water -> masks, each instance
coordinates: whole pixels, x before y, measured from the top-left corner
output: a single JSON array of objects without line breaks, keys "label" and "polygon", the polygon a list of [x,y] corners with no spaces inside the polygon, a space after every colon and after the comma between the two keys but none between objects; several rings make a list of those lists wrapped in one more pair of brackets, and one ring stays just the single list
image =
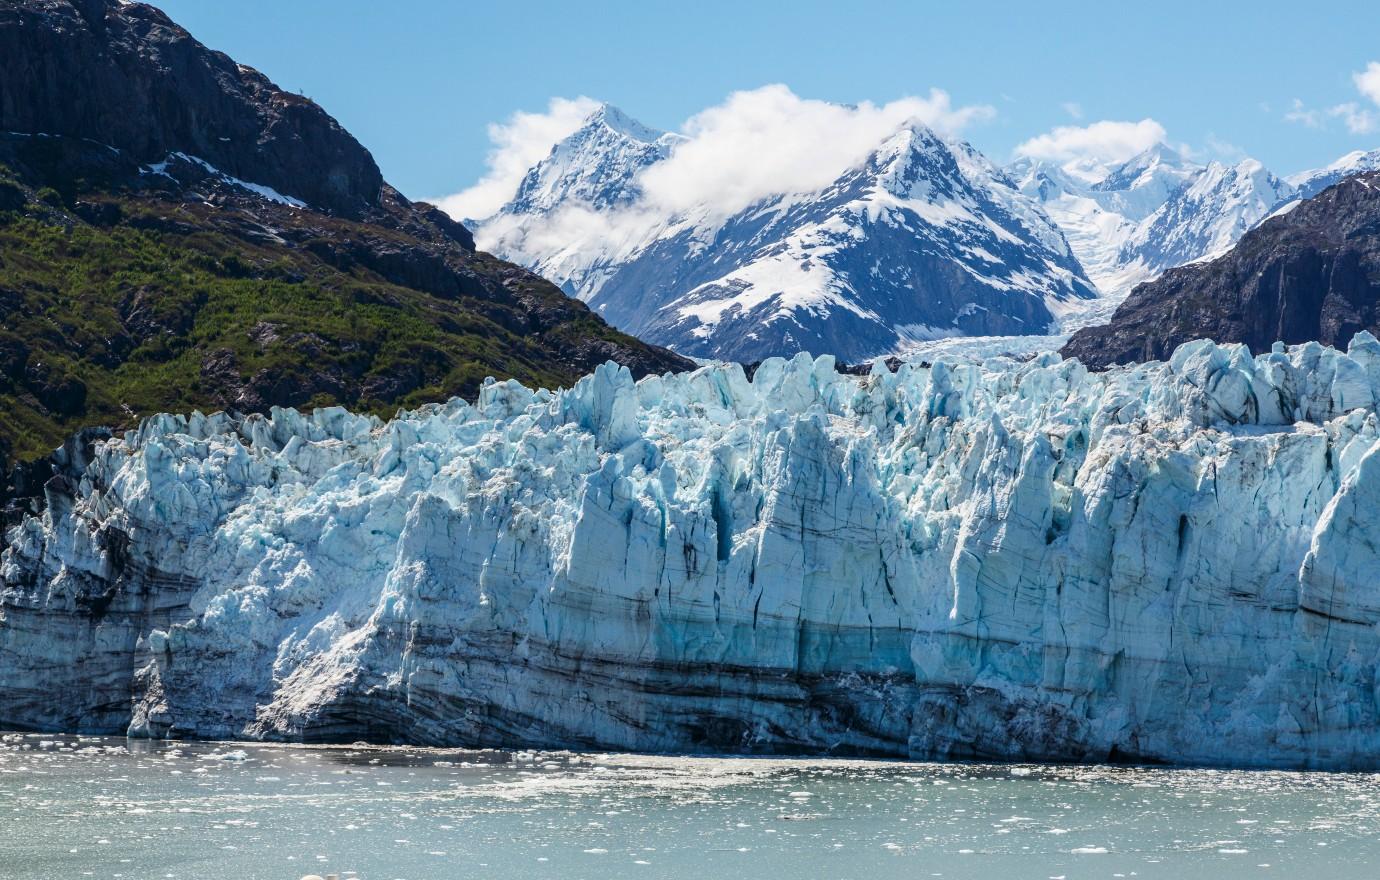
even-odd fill
[{"label": "water", "polygon": [[95,877],[295,880],[305,874],[354,871],[363,880],[466,878],[714,878],[1037,878],[1214,878],[1262,877],[1375,878],[1380,856],[1380,775],[1109,768],[909,764],[834,760],[727,759],[142,742],[108,738],[10,734],[0,740],[0,877],[17,880]]}]

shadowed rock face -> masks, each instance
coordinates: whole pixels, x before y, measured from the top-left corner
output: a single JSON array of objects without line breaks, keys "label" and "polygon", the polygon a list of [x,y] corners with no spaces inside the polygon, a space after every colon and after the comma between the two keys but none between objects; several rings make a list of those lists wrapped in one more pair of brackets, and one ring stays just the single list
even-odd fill
[{"label": "shadowed rock face", "polygon": [[176,150],[202,158],[228,174],[260,183],[342,216],[358,218],[377,203],[384,179],[369,152],[311,99],[283,91],[258,72],[202,45],[157,9],[149,5],[108,0],[21,0],[0,6],[0,131],[82,137],[126,151],[139,162],[157,162]]},{"label": "shadowed rock face", "polygon": [[1061,352],[1065,357],[1077,357],[1090,367],[1167,358],[1177,345],[1198,338],[1245,343],[1254,351],[1267,351],[1276,340],[1289,344],[1317,341],[1327,345],[1345,345],[1359,330],[1380,331],[1380,171],[1350,177],[1246,234],[1233,250],[1217,260],[1172,269],[1156,281],[1138,286],[1116,312],[1109,325],[1086,328],[1075,334]]},{"label": "shadowed rock face", "polygon": [[1095,372],[1050,355],[1026,364],[877,367],[865,378],[837,374],[830,358],[764,361],[749,381],[736,365],[641,381],[611,364],[556,395],[508,383],[487,385],[475,406],[454,402],[383,423],[337,410],[252,416],[158,416],[122,439],[73,450],[70,466],[48,486],[48,509],[7,532],[0,574],[0,727],[296,740],[375,741],[451,745],[1158,762],[1373,769],[1380,765],[1380,606],[1372,513],[1380,496],[1380,343],[1364,334],[1344,353],[1312,344],[1250,358],[1241,346],[1183,345],[1168,363]]}]

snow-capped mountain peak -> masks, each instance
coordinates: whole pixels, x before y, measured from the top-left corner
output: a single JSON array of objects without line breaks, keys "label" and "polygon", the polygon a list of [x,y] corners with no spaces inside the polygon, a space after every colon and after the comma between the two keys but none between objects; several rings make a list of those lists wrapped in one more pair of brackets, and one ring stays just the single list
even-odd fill
[{"label": "snow-capped mountain peak", "polygon": [[1288,178],[1288,182],[1296,188],[1298,199],[1310,198],[1346,177],[1368,171],[1380,170],[1380,148],[1368,151],[1357,150],[1347,154],[1324,168],[1299,173]]},{"label": "snow-capped mountain peak", "polygon": [[1223,253],[1245,232],[1266,217],[1283,200],[1293,197],[1294,188],[1249,158],[1234,164],[1194,162],[1170,145],[1158,143],[1123,162],[1100,169],[1085,161],[1058,165],[1022,159],[1008,167],[1024,193],[1041,203],[1065,234],[1078,259],[1105,296],[1117,301],[1139,282],[1153,278],[1168,268]]},{"label": "snow-capped mountain peak", "polygon": [[585,203],[597,209],[630,202],[638,196],[634,180],[638,172],[668,155],[682,136],[659,131],[643,125],[609,104],[603,104],[588,116],[579,129],[556,144],[549,155],[531,169],[522,181],[514,198],[500,213],[541,213],[573,201]]},{"label": "snow-capped mountain peak", "polygon": [[921,339],[971,335],[1032,335],[1079,326],[1115,306],[1134,285],[1175,266],[1219,255],[1273,212],[1356,171],[1380,166],[1380,151],[1352,153],[1326,168],[1282,181],[1255,160],[1200,162],[1162,141],[1121,161],[1019,159],[1002,169],[960,139],[937,133],[919,119],[906,120],[879,140],[870,152],[827,184],[807,191],[775,192],[742,207],[705,200],[670,208],[655,196],[669,161],[686,137],[649,128],[609,105],[602,105],[528,173],[511,202],[477,227],[479,245],[546,275],[619,327],[694,355],[748,360],[805,350],[856,360],[892,351]]},{"label": "snow-capped mountain peak", "polygon": [[933,204],[956,199],[963,181],[956,155],[939,135],[919,120],[911,120],[901,126],[880,145],[854,173],[845,176],[867,175],[873,178],[877,188],[900,199],[921,200]]},{"label": "snow-capped mountain peak", "polygon": [[667,133],[647,126],[629,116],[613,105],[603,102],[586,120],[585,127],[601,125],[620,135],[646,143],[654,143],[665,137]]},{"label": "snow-capped mountain peak", "polygon": [[779,192],[732,211],[710,203],[669,211],[643,197],[641,174],[670,156],[676,140],[641,126],[605,106],[531,171],[514,201],[478,230],[481,244],[545,274],[590,304],[614,325],[695,355],[750,360],[805,350],[856,360],[892,352],[913,338],[954,335],[1043,333],[1052,325],[1062,302],[1096,296],[1063,237],[1046,213],[1014,186],[1008,175],[967,144],[938,134],[918,118],[892,130],[868,155],[813,192]]},{"label": "snow-capped mountain peak", "polygon": [[1015,182],[1017,188],[1037,202],[1045,203],[1055,200],[1070,189],[1071,183],[1066,173],[1059,167],[1051,163],[1021,157],[1008,165],[1005,170],[1009,178]]},{"label": "snow-capped mountain peak", "polygon": [[1293,197],[1294,187],[1272,174],[1257,160],[1248,158],[1230,165],[1215,161],[1209,163],[1184,186],[1174,191],[1166,202],[1147,219],[1123,247],[1122,258],[1127,262],[1138,260],[1158,273],[1166,268],[1217,256],[1229,250],[1243,234],[1261,221],[1281,202]]},{"label": "snow-capped mountain peak", "polygon": [[1152,187],[1170,191],[1193,176],[1202,166],[1189,161],[1178,151],[1161,141],[1128,160],[1110,169],[1105,177],[1090,188],[1100,192],[1111,192],[1141,190]]},{"label": "snow-capped mountain peak", "polygon": [[[1055,319],[1050,303],[1094,294],[1050,219],[1015,189],[1004,174],[965,143],[949,141],[914,119],[898,127],[867,158],[815,193],[782,195],[754,205],[716,226],[700,258],[688,254],[695,234],[686,232],[659,240],[598,292],[590,302],[613,322],[693,354],[752,360],[775,353],[825,350],[853,361],[895,350],[912,339],[949,335],[1044,332]],[[652,293],[646,285],[668,275],[674,280]],[[669,267],[680,267],[691,266],[676,285]]]}]

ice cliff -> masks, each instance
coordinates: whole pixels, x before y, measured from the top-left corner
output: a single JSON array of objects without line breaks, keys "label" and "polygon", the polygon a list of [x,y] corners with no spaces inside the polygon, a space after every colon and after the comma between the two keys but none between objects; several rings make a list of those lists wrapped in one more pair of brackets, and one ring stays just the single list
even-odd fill
[{"label": "ice cliff", "polygon": [[1191,342],[1168,361],[1095,373],[1051,354],[1024,364],[906,366],[860,378],[836,374],[829,358],[766,361],[749,382],[735,365],[640,381],[610,364],[559,394],[489,383],[474,406],[457,400],[381,422],[336,409],[266,416],[157,416],[126,436],[71,453],[48,489],[46,510],[9,530],[0,568],[0,727],[283,739],[744,752],[837,752],[882,755],[1380,768],[1380,444],[1380,342],[1362,333],[1345,353],[1311,344],[1254,356],[1242,347]]}]

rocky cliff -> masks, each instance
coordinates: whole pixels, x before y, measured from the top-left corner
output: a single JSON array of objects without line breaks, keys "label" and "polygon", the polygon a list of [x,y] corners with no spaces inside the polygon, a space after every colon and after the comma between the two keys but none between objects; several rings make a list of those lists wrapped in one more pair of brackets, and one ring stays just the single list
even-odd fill
[{"label": "rocky cliff", "polygon": [[1380,171],[1352,176],[1270,219],[1244,236],[1231,252],[1215,260],[1172,269],[1157,280],[1136,287],[1107,325],[1083,329],[1074,335],[1061,352],[1092,367],[1165,358],[1181,343],[1198,338],[1244,343],[1254,351],[1267,351],[1277,340],[1289,344],[1315,340],[1328,345],[1343,345],[1361,330],[1380,331]]},{"label": "rocky cliff", "polygon": [[242,417],[158,416],[125,437],[70,451],[45,511],[9,531],[0,569],[0,727],[277,739],[769,753],[824,752],[913,757],[1139,761],[1372,769],[1380,766],[1380,602],[1373,514],[1380,492],[1380,343],[1362,334],[1346,354],[1314,344],[1252,357],[1241,346],[1185,345],[1167,362],[1091,373],[1075,361],[884,367],[863,378],[837,374],[829,358],[765,361],[749,381],[735,365],[640,381],[612,364],[556,395],[509,382],[486,385],[475,406],[457,400],[384,423],[338,410]]},{"label": "rocky cliff", "polygon": [[59,135],[113,146],[138,163],[154,163],[177,151],[201,158],[228,174],[261,183],[322,209],[357,219],[377,205],[384,179],[368,151],[311,99],[281,90],[260,73],[204,46],[154,6],[111,0],[19,0],[0,7],[0,131]]}]

